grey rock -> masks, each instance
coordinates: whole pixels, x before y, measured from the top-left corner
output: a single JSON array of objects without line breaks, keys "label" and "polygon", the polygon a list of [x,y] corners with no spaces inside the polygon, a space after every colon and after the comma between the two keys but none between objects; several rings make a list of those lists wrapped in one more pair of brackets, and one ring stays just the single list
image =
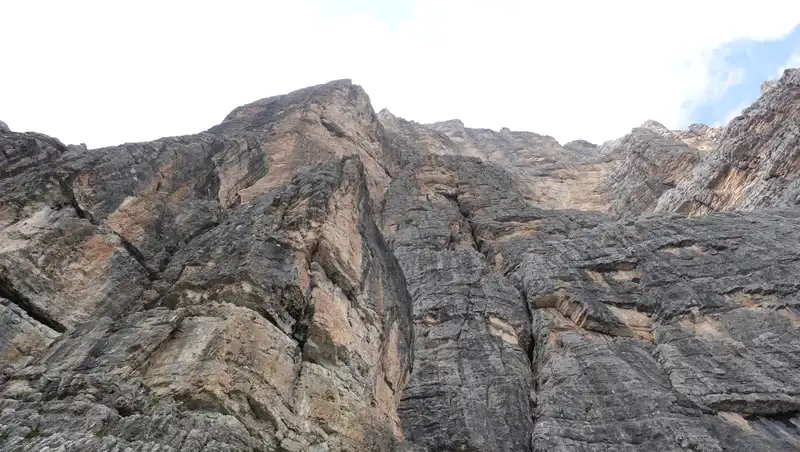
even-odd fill
[{"label": "grey rock", "polygon": [[527,310],[517,290],[487,263],[479,250],[473,218],[495,201],[502,202],[502,187],[514,187],[507,174],[474,158],[442,156],[426,159],[406,172],[390,186],[383,212],[384,233],[405,274],[413,305],[415,328],[413,372],[399,408],[407,440],[434,450],[530,450],[529,436],[532,426],[529,398],[532,387],[532,376],[527,354],[532,344]]},{"label": "grey rock", "polygon": [[774,80],[770,80],[762,83],[760,87],[760,93],[762,96],[766,94],[771,90],[776,87],[778,81]]},{"label": "grey rock", "polygon": [[12,131],[10,129],[5,122],[1,121],[0,122],[0,133],[7,133]]},{"label": "grey rock", "polygon": [[0,331],[0,348],[2,352],[0,359],[0,365],[4,372],[11,369],[23,367],[28,364],[43,350],[59,336],[58,332],[32,318],[23,308],[11,301],[0,297],[0,318],[4,326]]},{"label": "grey rock", "polygon": [[219,125],[199,134],[97,149],[69,145],[41,134],[2,131],[0,141],[0,450],[361,452],[510,451],[800,451],[800,211],[796,207],[798,70],[789,70],[778,84],[723,130],[698,124],[677,132],[651,120],[624,137],[597,146],[581,140],[561,145],[550,136],[526,132],[467,128],[459,119],[425,125],[373,110],[365,90],[342,79],[235,108]]},{"label": "grey rock", "polygon": [[797,179],[799,164],[797,149],[800,138],[799,120],[800,90],[800,69],[790,69],[785,72],[776,85],[728,125],[717,149],[705,156],[692,172],[673,189],[665,193],[660,199],[656,210],[698,215],[716,211],[743,210],[796,205],[800,202],[800,183]]},{"label": "grey rock", "polygon": [[[5,213],[0,256],[0,288],[7,325],[3,331],[3,411],[0,422],[4,450],[39,450],[46,447],[74,450],[390,450],[402,436],[397,407],[411,366],[411,306],[402,272],[374,223],[372,193],[381,197],[380,184],[388,175],[370,173],[371,149],[330,133],[320,121],[318,129],[307,128],[306,152],[315,152],[285,174],[270,170],[281,151],[298,152],[292,143],[283,149],[269,131],[283,128],[291,136],[296,117],[264,117],[274,104],[268,100],[235,115],[249,130],[241,133],[226,130],[95,150],[65,146],[47,137],[29,134],[3,134],[4,162],[2,209]],[[313,98],[331,121],[341,120],[339,105],[359,98],[361,89],[340,81],[275,100],[286,110],[301,109]],[[345,133],[382,130],[365,100]],[[374,150],[390,149],[376,139]]]},{"label": "grey rock", "polygon": [[657,133],[649,128],[636,128],[619,142],[615,151],[615,167],[598,188],[610,202],[609,214],[617,218],[637,216],[654,210],[659,199],[664,192],[675,187],[677,183],[689,174],[700,159],[700,152],[688,146],[681,140],[670,135]]},{"label": "grey rock", "polygon": [[713,127],[703,124],[691,124],[686,131],[672,131],[672,136],[681,140],[691,147],[696,149],[702,153],[715,150],[718,146],[724,130],[722,127]]},{"label": "grey rock", "polygon": [[670,130],[665,126],[659,122],[654,120],[648,120],[639,127],[645,129],[646,129],[656,134],[664,136],[670,136]]},{"label": "grey rock", "polygon": [[[780,419],[796,417],[800,401],[796,374],[784,370],[798,368],[797,249],[779,246],[775,240],[791,239],[797,232],[798,211],[761,212],[758,217],[717,215],[695,219],[657,216],[625,224],[610,223],[579,231],[568,239],[543,240],[504,265],[511,278],[521,289],[534,310],[534,365],[537,380],[536,419],[533,442],[542,450],[683,450],[693,444],[699,450],[738,450],[746,445],[759,450],[792,450],[798,446],[798,430]],[[754,258],[756,249],[773,249],[768,261],[759,263]],[[749,435],[739,436],[743,428]]]},{"label": "grey rock", "polygon": [[577,208],[585,210],[607,210],[608,202],[597,189],[611,167],[611,161],[603,156],[580,149],[563,147],[552,137],[529,132],[497,132],[492,130],[466,128],[459,120],[454,120],[420,127],[415,124],[396,121],[383,124],[388,133],[404,137],[404,148],[418,149],[421,154],[428,153],[476,157],[506,169],[526,198],[540,206],[548,208]]},{"label": "grey rock", "polygon": [[575,140],[564,144],[564,148],[574,151],[578,152],[582,152],[586,153],[593,152],[597,149],[598,146],[585,140]]}]

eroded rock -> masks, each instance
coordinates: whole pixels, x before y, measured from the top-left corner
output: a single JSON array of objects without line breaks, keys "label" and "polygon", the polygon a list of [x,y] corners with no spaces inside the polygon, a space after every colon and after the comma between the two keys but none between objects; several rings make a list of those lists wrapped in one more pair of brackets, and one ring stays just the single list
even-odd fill
[{"label": "eroded rock", "polygon": [[773,89],[767,90],[762,97],[731,121],[720,140],[720,146],[704,158],[685,179],[663,195],[659,201],[656,210],[676,212],[691,215],[699,215],[717,211],[746,210],[797,205],[800,194],[797,176],[799,167],[797,148],[800,143],[800,132],[798,128],[798,106],[800,102],[800,69],[787,69]]},{"label": "eroded rock", "polygon": [[345,79],[257,101],[233,110],[221,124],[199,134],[92,150],[33,133],[13,133],[0,123],[0,365],[0,450],[139,451],[569,451],[794,451],[800,449],[800,297],[800,212],[794,206],[797,70],[792,70],[724,130],[700,125],[674,132],[653,120],[599,147],[581,140],[561,145],[549,136],[508,130],[471,129],[458,120],[425,125],[372,110],[367,93]]}]

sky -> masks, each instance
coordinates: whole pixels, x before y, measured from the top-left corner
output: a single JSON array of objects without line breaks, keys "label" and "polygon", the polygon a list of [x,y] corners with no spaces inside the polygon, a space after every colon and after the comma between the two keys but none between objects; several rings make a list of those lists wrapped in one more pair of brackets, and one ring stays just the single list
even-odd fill
[{"label": "sky", "polygon": [[621,136],[650,118],[676,130],[692,123],[725,124],[758,96],[762,80],[776,78],[784,67],[800,65],[800,2],[793,0],[762,0],[756,3],[732,0],[675,0],[655,3],[636,0],[403,0],[181,1],[0,0],[0,43],[0,117],[12,130],[44,132],[67,142],[97,147],[199,132],[219,123],[232,108],[263,98],[336,79],[349,78],[366,89],[376,110],[386,107],[396,115],[423,123],[459,118],[469,127],[524,130],[555,136],[561,143],[580,138],[600,142]]},{"label": "sky", "polygon": [[689,118],[689,122],[724,125],[759,97],[761,84],[766,80],[777,79],[787,67],[800,67],[800,25],[786,36],[778,39],[761,41],[750,39],[740,39],[722,46],[713,52],[710,64],[712,71],[712,83],[718,86],[717,91],[699,103],[693,104]]}]

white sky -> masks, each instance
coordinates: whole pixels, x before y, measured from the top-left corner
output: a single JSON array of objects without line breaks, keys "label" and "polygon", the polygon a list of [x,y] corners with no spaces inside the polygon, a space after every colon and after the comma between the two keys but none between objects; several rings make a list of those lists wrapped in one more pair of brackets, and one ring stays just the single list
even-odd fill
[{"label": "white sky", "polygon": [[762,40],[780,39],[800,22],[800,0],[723,1],[719,0],[626,1],[436,0],[414,2],[410,16],[392,24],[379,20],[380,1],[365,9],[334,13],[336,0],[238,1],[168,1],[0,0],[0,116],[14,131],[34,130],[52,135],[68,143],[84,142],[93,147],[199,132],[217,123],[234,107],[265,97],[340,78],[351,78],[367,90],[377,111],[385,106],[397,115],[423,123],[460,117],[469,127],[509,128],[553,135],[562,142],[582,137],[597,142],[618,137],[649,118],[673,128],[685,125],[690,106],[718,95],[734,74],[719,74],[711,64],[711,50],[741,37]]}]

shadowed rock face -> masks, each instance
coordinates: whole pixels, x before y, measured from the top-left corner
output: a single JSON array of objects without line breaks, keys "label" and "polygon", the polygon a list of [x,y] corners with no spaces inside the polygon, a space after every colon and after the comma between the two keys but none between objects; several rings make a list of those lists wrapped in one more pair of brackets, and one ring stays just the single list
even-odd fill
[{"label": "shadowed rock face", "polygon": [[[478,159],[455,156],[430,156],[405,172],[390,186],[383,212],[384,233],[405,274],[413,305],[415,361],[409,383],[400,406],[400,413],[406,433],[417,443],[436,450],[529,450],[529,436],[533,423],[529,399],[533,384],[528,354],[532,345],[528,310],[517,289],[488,263],[481,251],[475,220],[494,209],[493,203],[506,203],[502,189],[514,187],[510,179],[502,170],[484,164]],[[517,194],[518,208],[524,208],[524,200]]]},{"label": "shadowed rock face", "polygon": [[582,140],[561,145],[552,138],[523,131],[471,129],[456,120],[424,125],[372,110],[367,93],[346,79],[239,106],[220,125],[200,134],[91,150],[35,133],[17,133],[0,124],[0,450],[131,451],[592,451],[796,451],[800,447],[800,211],[794,208],[798,71],[792,70],[724,130],[697,125],[675,132],[651,120],[621,138],[597,146]]}]

